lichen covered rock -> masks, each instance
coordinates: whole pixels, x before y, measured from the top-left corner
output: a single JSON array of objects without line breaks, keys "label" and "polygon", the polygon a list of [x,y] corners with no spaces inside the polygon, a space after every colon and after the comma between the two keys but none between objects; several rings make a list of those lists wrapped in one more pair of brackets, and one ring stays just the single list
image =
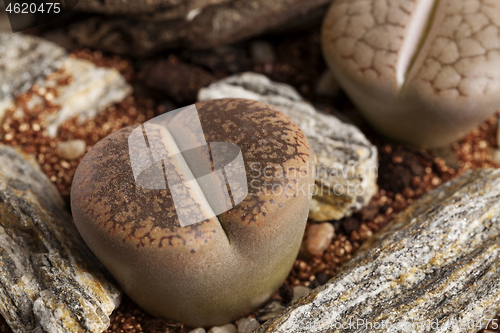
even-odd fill
[{"label": "lichen covered rock", "polygon": [[107,278],[108,274],[83,241],[77,231],[62,199],[56,189],[39,168],[35,161],[26,158],[12,148],[0,144],[0,289],[0,312],[15,333],[68,332],[85,332],[100,333],[110,325],[109,315],[119,304],[121,293]]}]

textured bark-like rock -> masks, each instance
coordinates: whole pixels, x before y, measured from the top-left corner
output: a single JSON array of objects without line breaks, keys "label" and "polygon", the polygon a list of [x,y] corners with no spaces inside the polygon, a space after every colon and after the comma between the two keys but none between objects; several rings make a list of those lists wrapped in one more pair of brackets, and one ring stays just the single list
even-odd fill
[{"label": "textured bark-like rock", "polygon": [[376,149],[356,127],[344,123],[332,116],[319,112],[299,95],[296,90],[287,85],[273,82],[263,75],[252,73],[246,73],[229,77],[200,90],[197,98],[201,101],[229,97],[250,99],[264,102],[279,109],[296,122],[308,138],[315,154],[316,162],[316,189],[312,201],[309,217],[316,221],[323,221],[341,218],[359,210],[368,203],[376,191],[377,187],[376,183],[378,162]]},{"label": "textured bark-like rock", "polygon": [[[321,18],[331,0],[255,0],[247,1],[225,0],[191,0],[179,1],[159,0],[148,3],[141,2],[140,7],[135,0],[117,1],[93,1],[81,1],[77,9],[102,12],[110,14],[128,14],[132,18],[120,17],[92,18],[75,24],[70,31],[70,36],[75,39],[82,45],[125,54],[143,55],[156,51],[181,45],[191,48],[208,48],[236,42],[265,32],[307,23]],[[171,2],[172,6],[160,5],[160,2]]]},{"label": "textured bark-like rock", "polygon": [[60,332],[91,332],[100,333],[109,326],[109,315],[119,305],[120,293],[112,283],[107,280],[105,271],[80,237],[64,204],[54,185],[49,181],[34,161],[26,159],[12,148],[0,144],[0,312],[14,332],[25,333]]},{"label": "textured bark-like rock", "polygon": [[[257,332],[454,332],[458,333],[479,331],[478,324],[487,325],[487,319],[493,319],[500,305],[500,169],[477,169],[430,192],[399,215],[370,241],[362,246],[357,254],[339,274],[325,285],[314,290],[299,300],[275,318],[265,323]],[[349,327],[350,322],[355,324]]]},{"label": "textured bark-like rock", "polygon": [[[13,108],[23,113],[26,108],[34,109],[38,107],[44,108],[48,101],[52,105],[59,106],[57,111],[46,116],[46,123],[42,125],[48,132],[51,137],[56,137],[58,126],[68,119],[77,116],[82,120],[93,117],[107,107],[122,100],[133,90],[117,70],[98,67],[87,61],[68,57],[63,49],[52,43],[36,37],[15,33],[0,33],[0,96],[0,123],[6,110]],[[15,97],[31,88],[35,83],[44,93],[34,94],[22,101],[22,105],[18,105],[19,101],[15,101]],[[57,77],[47,76],[57,70],[62,74]]]}]

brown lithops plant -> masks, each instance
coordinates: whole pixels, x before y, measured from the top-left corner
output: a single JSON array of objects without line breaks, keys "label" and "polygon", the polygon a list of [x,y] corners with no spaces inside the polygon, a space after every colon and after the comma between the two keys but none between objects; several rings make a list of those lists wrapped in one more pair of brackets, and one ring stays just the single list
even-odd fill
[{"label": "brown lithops plant", "polygon": [[492,115],[500,106],[500,1],[456,0],[335,0],[324,18],[322,42],[325,59],[336,78],[369,122],[382,133],[394,139],[425,148],[443,146],[464,136],[471,130]]},{"label": "brown lithops plant", "polygon": [[[96,144],[83,159],[75,174],[71,195],[72,212],[78,229],[89,246],[110,271],[128,295],[144,309],[152,314],[181,322],[189,326],[207,326],[223,324],[239,318],[262,305],[284,281],[298,253],[305,227],[314,179],[314,158],[307,139],[295,123],[278,110],[263,103],[240,99],[220,99],[195,104],[205,140],[189,132],[190,117],[164,118],[175,126],[166,127],[161,120],[117,131]],[[226,188],[226,184],[200,182],[204,167],[203,152],[193,155],[182,146],[197,141],[206,141],[210,147],[212,172],[218,170],[215,151],[216,142],[240,147],[246,184],[236,185],[229,180],[239,173],[225,167],[225,179],[229,181],[230,209],[215,216],[221,210],[215,206],[226,200],[220,195],[211,195],[211,188]],[[157,169],[146,164],[157,155],[163,158]],[[152,175],[161,170],[165,178],[158,182]],[[145,146],[137,145],[142,135],[148,138]],[[172,189],[180,184],[182,191]]]}]

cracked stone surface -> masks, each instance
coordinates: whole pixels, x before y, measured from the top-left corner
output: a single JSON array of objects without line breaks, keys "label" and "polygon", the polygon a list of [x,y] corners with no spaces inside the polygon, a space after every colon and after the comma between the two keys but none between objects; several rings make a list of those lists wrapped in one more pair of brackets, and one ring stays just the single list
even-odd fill
[{"label": "cracked stone surface", "polygon": [[[55,137],[59,126],[65,121],[76,116],[80,122],[94,117],[111,105],[121,101],[131,93],[132,89],[119,72],[113,69],[101,68],[87,61],[68,57],[64,49],[52,43],[40,38],[22,34],[0,33],[0,123],[7,109],[14,108],[15,112],[23,112],[27,104],[32,109],[39,107],[44,108],[47,103],[58,106],[58,111],[47,115],[46,123],[42,125],[51,137]],[[33,94],[19,106],[15,98],[20,94],[29,90],[35,83],[38,87],[38,92],[44,91],[45,93]],[[50,76],[57,71],[61,72],[61,76]]]},{"label": "cracked stone surface", "polygon": [[486,325],[488,319],[494,318],[500,305],[500,169],[476,169],[428,193],[400,214],[373,238],[362,246],[354,257],[338,274],[325,285],[317,288],[294,303],[283,312],[267,322],[255,332],[291,333],[308,332],[428,332],[474,333],[480,329],[475,326],[466,326],[471,323]]},{"label": "cracked stone surface", "polygon": [[426,148],[442,146],[463,136],[474,127],[486,119],[500,107],[500,2],[493,0],[465,0],[461,1],[445,0],[392,0],[384,1],[338,0],[333,3],[324,21],[322,41],[325,57],[330,68],[350,97],[374,127],[389,137]]},{"label": "cracked stone surface", "polygon": [[316,165],[316,186],[309,213],[309,218],[315,221],[337,220],[350,215],[368,204],[377,189],[376,181],[378,164],[376,147],[371,144],[360,130],[354,126],[344,123],[335,117],[320,112],[302,98],[295,89],[288,85],[271,81],[264,75],[249,72],[229,77],[200,90],[198,94],[198,101],[231,97],[236,98],[244,98],[263,102],[279,109],[296,122],[308,138],[315,155]]},{"label": "cracked stone surface", "polygon": [[68,332],[85,332],[100,333],[110,325],[109,315],[120,303],[121,292],[107,279],[105,270],[82,240],[73,223],[71,216],[57,190],[41,170],[35,161],[8,146],[0,145],[0,312],[14,332],[19,333]]}]

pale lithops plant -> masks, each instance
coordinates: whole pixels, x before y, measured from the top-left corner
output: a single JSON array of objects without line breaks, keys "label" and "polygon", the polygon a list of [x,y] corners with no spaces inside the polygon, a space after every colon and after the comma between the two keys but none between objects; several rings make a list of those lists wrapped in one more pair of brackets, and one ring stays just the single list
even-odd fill
[{"label": "pale lithops plant", "polygon": [[[237,319],[262,305],[284,281],[298,253],[305,227],[314,179],[314,160],[308,141],[296,124],[278,110],[263,103],[240,99],[223,99],[199,103],[186,109],[158,117],[142,125],[119,130],[96,144],[83,159],[75,174],[71,196],[72,212],[78,229],[89,246],[110,271],[129,296],[151,314],[175,320],[194,327],[220,325]],[[216,150],[227,153],[233,147],[239,147],[230,153],[231,157],[218,166]],[[232,181],[243,174],[244,184]],[[200,127],[202,132],[193,133],[190,129]],[[210,151],[204,149],[208,143]],[[241,169],[235,168],[241,162]],[[202,175],[215,177],[208,179]]]},{"label": "pale lithops plant", "polygon": [[322,42],[325,58],[330,68],[346,92],[372,125],[385,135],[401,141],[423,147],[433,147],[445,145],[463,136],[474,127],[492,115],[500,106],[500,1],[462,0],[335,0],[324,19]]}]

